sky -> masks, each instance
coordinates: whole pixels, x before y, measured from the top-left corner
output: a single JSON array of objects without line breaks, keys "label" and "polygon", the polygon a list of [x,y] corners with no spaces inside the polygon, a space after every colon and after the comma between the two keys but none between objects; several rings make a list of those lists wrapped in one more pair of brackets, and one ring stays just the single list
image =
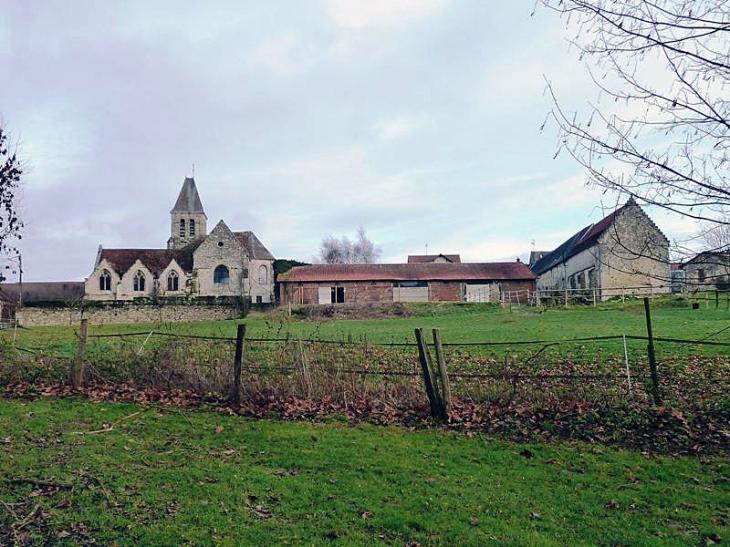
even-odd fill
[{"label": "sky", "polygon": [[[20,247],[25,281],[82,280],[92,272],[98,248],[164,248],[170,233],[170,213],[185,177],[194,174],[211,230],[221,218],[235,231],[253,230],[275,257],[313,261],[325,236],[354,236],[360,225],[381,249],[381,262],[404,262],[409,254],[460,253],[463,261],[501,261],[525,258],[533,248],[550,251],[587,224],[599,220],[625,198],[586,187],[583,169],[565,154],[555,158],[558,131],[553,123],[540,130],[552,105],[545,86],[549,79],[564,109],[583,111],[598,94],[574,48],[569,47],[570,31],[555,14],[536,7],[534,0],[350,0],[193,2],[4,0],[0,16],[0,117],[27,166],[17,206],[26,225]],[[661,212],[647,211],[670,239],[683,238],[697,227]]]}]

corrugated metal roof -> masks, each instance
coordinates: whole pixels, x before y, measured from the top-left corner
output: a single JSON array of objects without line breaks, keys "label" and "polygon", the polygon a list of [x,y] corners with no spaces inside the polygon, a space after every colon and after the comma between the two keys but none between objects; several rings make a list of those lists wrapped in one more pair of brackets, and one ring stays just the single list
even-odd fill
[{"label": "corrugated metal roof", "polygon": [[250,259],[263,260],[275,260],[274,256],[269,252],[263,244],[252,231],[244,231],[242,232],[234,232],[235,235],[248,252]]},{"label": "corrugated metal roof", "polygon": [[[22,302],[50,301],[62,301],[79,300],[84,296],[85,292],[84,282],[68,281],[62,282],[24,282],[22,285],[23,295]],[[20,290],[20,284],[16,283],[8,283],[0,285],[0,297],[11,302],[16,302],[18,299],[18,294]]]},{"label": "corrugated metal roof", "polygon": [[510,262],[506,263],[461,263],[391,264],[324,264],[296,267],[280,276],[279,280],[286,282],[390,281],[485,281],[508,280],[533,280],[537,277],[522,262]]},{"label": "corrugated metal roof", "polygon": [[201,213],[205,214],[203,208],[202,203],[193,178],[186,177],[176,202],[171,212],[184,212]]},{"label": "corrugated metal roof", "polygon": [[451,263],[461,263],[460,254],[438,254],[434,255],[408,255],[407,263],[429,263],[433,262],[440,257],[446,260]]}]

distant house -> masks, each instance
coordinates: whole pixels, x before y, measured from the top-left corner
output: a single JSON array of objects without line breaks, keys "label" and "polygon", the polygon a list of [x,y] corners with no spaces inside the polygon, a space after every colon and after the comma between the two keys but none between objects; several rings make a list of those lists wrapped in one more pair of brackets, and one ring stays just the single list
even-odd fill
[{"label": "distant house", "polygon": [[726,290],[730,284],[730,253],[716,252],[708,252],[700,253],[682,265],[680,270],[684,272],[684,277],[683,282],[686,289],[690,291],[719,289]]},{"label": "distant house", "polygon": [[540,291],[563,291],[567,289],[596,291],[598,298],[606,298],[620,294],[654,294],[669,291],[670,272],[668,239],[634,200],[630,199],[627,203],[596,223],[586,226],[558,247],[535,262],[531,269],[538,277],[537,286]]},{"label": "distant house", "polygon": [[318,305],[343,303],[360,304],[384,302],[416,302],[420,301],[453,302],[465,301],[498,302],[503,295],[510,294],[513,302],[526,302],[529,291],[535,291],[535,276],[522,262],[496,263],[432,263],[391,264],[321,264],[294,268],[280,276],[282,303]]},{"label": "distant house", "polygon": [[435,255],[408,255],[408,260],[406,261],[410,264],[427,263],[461,263],[460,254],[449,254],[447,255],[441,254]]}]

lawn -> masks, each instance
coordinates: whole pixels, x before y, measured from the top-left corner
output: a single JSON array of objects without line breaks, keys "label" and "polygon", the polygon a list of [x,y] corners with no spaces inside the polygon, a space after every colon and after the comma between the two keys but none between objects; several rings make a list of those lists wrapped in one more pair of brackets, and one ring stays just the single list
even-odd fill
[{"label": "lawn", "polygon": [[654,456],[591,444],[515,444],[440,430],[409,430],[398,427],[354,426],[331,416],[328,423],[259,421],[207,411],[55,398],[30,400],[0,400],[0,543],[38,545],[56,544],[147,545],[710,545],[730,538],[730,467],[726,455],[703,458]]}]

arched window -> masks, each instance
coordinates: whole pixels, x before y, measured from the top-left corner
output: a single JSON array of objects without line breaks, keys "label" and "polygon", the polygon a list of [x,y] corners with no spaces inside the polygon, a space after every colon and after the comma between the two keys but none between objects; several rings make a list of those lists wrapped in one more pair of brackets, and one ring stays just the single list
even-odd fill
[{"label": "arched window", "polygon": [[215,268],[214,273],[214,284],[228,285],[230,277],[229,270],[226,266],[220,265]]},{"label": "arched window", "polygon": [[137,292],[144,292],[145,290],[146,280],[145,276],[141,271],[137,271],[133,279],[133,290]]},{"label": "arched window", "polygon": [[267,284],[268,282],[268,271],[265,265],[261,265],[259,268],[259,283],[263,285]]},{"label": "arched window", "polygon": [[176,271],[172,270],[169,274],[167,278],[167,291],[179,291],[179,277]]},{"label": "arched window", "polygon": [[179,225],[179,236],[184,238],[186,235],[186,231],[185,220],[181,218]]},{"label": "arched window", "polygon": [[111,291],[111,276],[109,271],[105,269],[101,274],[99,278],[99,291]]},{"label": "arched window", "polygon": [[192,239],[195,235],[195,221],[194,219],[190,219],[189,222],[189,235]]}]

